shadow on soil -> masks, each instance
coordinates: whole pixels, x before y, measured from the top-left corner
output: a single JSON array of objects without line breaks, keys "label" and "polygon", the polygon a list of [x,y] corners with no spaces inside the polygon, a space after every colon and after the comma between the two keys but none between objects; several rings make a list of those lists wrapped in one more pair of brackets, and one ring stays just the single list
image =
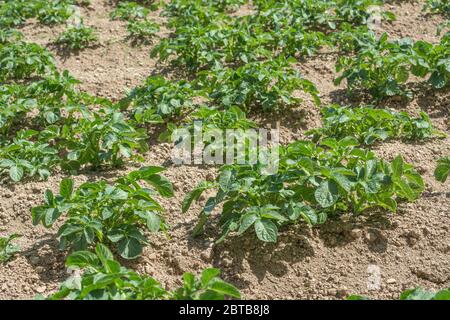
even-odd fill
[{"label": "shadow on soil", "polygon": [[64,281],[68,276],[66,272],[64,264],[67,257],[67,252],[59,250],[58,245],[58,241],[52,236],[42,236],[33,243],[32,247],[26,250],[21,253],[27,260],[30,265],[36,270],[40,280],[45,283],[52,283]]},{"label": "shadow on soil", "polygon": [[[323,225],[311,228],[301,224],[280,229],[278,243],[264,243],[258,240],[253,232],[239,237],[230,236],[222,243],[214,245],[212,253],[212,265],[223,270],[223,278],[235,284],[242,289],[250,287],[250,282],[243,280],[242,274],[250,268],[254,276],[260,281],[264,280],[268,274],[276,278],[285,276],[292,268],[291,266],[315,255],[315,247],[317,247],[317,239],[320,239],[321,245],[328,248],[344,247],[356,241],[363,241],[372,253],[385,253],[389,243],[382,231],[396,228],[385,213],[374,213],[363,217],[350,217],[346,220],[342,219],[330,219]],[[188,247],[206,251],[205,238],[215,239],[219,231],[211,224],[206,227],[204,236],[189,239]]]}]

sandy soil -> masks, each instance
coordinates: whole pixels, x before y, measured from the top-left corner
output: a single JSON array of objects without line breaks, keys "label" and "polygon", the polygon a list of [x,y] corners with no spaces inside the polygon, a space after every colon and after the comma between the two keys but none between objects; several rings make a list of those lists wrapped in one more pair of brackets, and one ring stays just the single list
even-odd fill
[{"label": "sandy soil", "polygon": [[[144,165],[163,165],[167,167],[166,175],[175,184],[176,198],[163,201],[167,211],[167,220],[171,227],[169,239],[161,235],[150,235],[151,244],[146,248],[142,258],[127,264],[139,272],[154,276],[169,287],[179,283],[180,276],[187,271],[198,272],[205,267],[214,266],[222,269],[224,278],[239,287],[246,299],[331,299],[342,298],[349,294],[365,294],[375,298],[396,298],[402,290],[419,285],[429,289],[450,287],[450,185],[437,183],[432,176],[437,158],[450,154],[450,138],[417,144],[394,142],[384,143],[374,148],[379,156],[389,159],[400,153],[410,162],[417,166],[426,181],[426,190],[421,198],[414,203],[401,204],[397,214],[377,215],[356,218],[345,217],[340,221],[330,221],[321,227],[309,228],[302,225],[282,229],[278,243],[264,245],[251,235],[241,238],[230,238],[220,245],[212,244],[218,232],[216,223],[208,224],[205,235],[193,239],[190,234],[200,208],[197,204],[186,214],[181,213],[181,202],[186,192],[203,179],[214,177],[216,168],[167,165],[170,155],[170,145],[153,141]],[[58,68],[67,70],[83,82],[80,86],[82,90],[115,100],[123,96],[127,90],[139,85],[149,74],[161,72],[161,68],[148,54],[151,46],[132,47],[126,40],[126,23],[110,20],[108,14],[113,8],[107,1],[91,0],[91,6],[80,10],[86,24],[97,28],[100,38],[99,45],[72,55],[59,52],[50,44],[64,27],[46,27],[31,21],[22,28],[27,39],[49,48],[56,56]],[[56,228],[49,230],[31,225],[30,208],[41,203],[45,189],[56,189],[63,175],[56,175],[44,182],[28,182],[15,185],[7,183],[0,184],[0,236],[16,232],[24,235],[18,241],[24,251],[16,258],[0,267],[0,299],[33,298],[37,293],[48,294],[58,288],[58,283],[68,276],[63,264],[67,253],[57,250]],[[397,15],[397,21],[381,26],[393,38],[405,36],[437,42],[435,31],[438,24],[444,21],[441,16],[427,16],[421,11],[422,2],[397,2],[386,6]],[[282,143],[302,138],[305,131],[320,125],[318,108],[307,99],[300,107],[274,115],[260,115],[254,119],[263,126],[280,121]],[[345,102],[342,88],[333,86],[335,55],[323,53],[298,65],[305,76],[317,85],[324,103]],[[421,92],[408,104],[390,103],[389,107],[416,113],[421,109],[429,113],[435,126],[450,134],[448,123],[450,92]],[[80,175],[75,178],[77,183],[103,178],[110,180],[134,168],[129,167],[122,171]],[[369,292],[367,285],[373,274],[371,270],[380,270],[381,288]],[[153,12],[151,16],[159,22],[158,12]],[[160,37],[168,36],[167,30],[161,30]]]}]

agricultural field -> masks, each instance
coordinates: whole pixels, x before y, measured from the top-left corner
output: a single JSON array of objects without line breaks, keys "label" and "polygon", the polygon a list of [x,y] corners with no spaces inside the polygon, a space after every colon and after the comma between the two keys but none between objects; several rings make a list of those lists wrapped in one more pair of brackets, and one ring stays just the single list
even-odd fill
[{"label": "agricultural field", "polygon": [[[0,299],[327,299],[450,299],[450,125],[450,3],[446,0],[170,0],[163,1],[75,0],[0,0]],[[278,135],[276,171],[265,174],[263,163],[239,164],[233,149],[232,163],[224,165],[206,162],[178,164],[173,157],[176,131],[196,134],[199,120],[203,136],[226,130],[273,129]]]}]

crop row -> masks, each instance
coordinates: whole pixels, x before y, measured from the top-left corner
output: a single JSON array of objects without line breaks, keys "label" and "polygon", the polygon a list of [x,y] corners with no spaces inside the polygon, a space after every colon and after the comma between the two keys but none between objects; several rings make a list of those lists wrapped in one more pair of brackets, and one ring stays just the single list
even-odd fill
[{"label": "crop row", "polygon": [[[448,89],[450,66],[450,34],[446,32],[438,44],[405,39],[392,41],[384,34],[378,38],[366,25],[371,17],[369,7],[382,3],[376,0],[295,0],[289,1],[255,0],[250,14],[243,16],[234,14],[247,0],[173,0],[164,6],[162,13],[172,34],[154,46],[151,55],[189,75],[189,80],[169,80],[161,76],[151,76],[116,103],[77,90],[78,81],[67,72],[58,72],[53,57],[46,49],[23,40],[21,32],[11,29],[34,17],[47,24],[64,22],[72,16],[74,1],[0,1],[0,167],[0,175],[15,182],[36,177],[45,179],[58,170],[74,175],[81,171],[122,166],[128,161],[143,161],[142,154],[148,150],[147,127],[163,122],[168,130],[160,138],[170,141],[170,133],[178,127],[193,129],[192,120],[203,120],[205,130],[256,127],[256,123],[246,118],[246,112],[268,112],[287,106],[297,106],[303,101],[294,93],[301,91],[309,94],[317,106],[321,104],[318,89],[298,71],[298,62],[328,47],[344,55],[337,62],[336,69],[343,72],[336,83],[345,78],[350,92],[368,89],[375,102],[387,96],[407,94],[405,84],[410,74],[427,79],[434,91]],[[276,148],[279,154],[278,173],[264,175],[260,165],[223,165],[215,181],[205,181],[186,195],[181,208],[184,213],[208,189],[216,190],[216,195],[208,199],[193,233],[198,236],[214,209],[220,207],[221,242],[230,234],[241,235],[252,229],[261,241],[276,242],[279,228],[296,223],[319,224],[345,213],[362,214],[371,210],[396,211],[399,202],[416,200],[424,189],[424,181],[417,171],[400,156],[389,162],[377,157],[366,146],[390,139],[426,140],[446,136],[434,128],[427,114],[422,113],[416,118],[406,113],[366,106],[355,108],[334,105],[323,109],[323,127],[308,132],[312,138]],[[67,258],[67,266],[84,270],[62,284],[60,291],[49,298],[96,299],[222,299],[226,296],[239,297],[238,289],[218,278],[218,269],[206,269],[198,281],[192,274],[185,274],[183,288],[169,292],[153,279],[124,268],[115,260],[111,251],[126,259],[139,257],[147,243],[145,232],[166,232],[168,228],[159,197],[173,197],[172,183],[160,173],[165,169],[158,167],[143,167],[109,183],[105,181],[89,182],[75,188],[72,178],[62,179],[58,195],[46,190],[43,204],[32,209],[32,222],[49,228],[62,218],[57,235],[61,248],[74,252]],[[121,2],[111,14],[111,19],[127,20],[129,33],[139,38],[153,39],[160,28],[146,16],[157,7]],[[81,24],[69,28],[56,40],[70,49],[82,49],[96,40],[93,30]],[[439,162],[434,175],[443,183],[449,174],[449,160],[443,157]],[[15,236],[2,240],[4,261],[18,251],[11,243]],[[436,0],[427,7],[439,12],[448,10]],[[394,20],[395,16],[389,12],[380,12],[383,19]]]}]

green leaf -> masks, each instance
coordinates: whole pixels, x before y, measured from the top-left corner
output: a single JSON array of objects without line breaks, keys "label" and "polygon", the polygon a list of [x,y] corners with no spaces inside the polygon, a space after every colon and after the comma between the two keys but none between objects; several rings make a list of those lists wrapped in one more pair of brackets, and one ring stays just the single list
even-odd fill
[{"label": "green leaf", "polygon": [[95,251],[97,255],[98,258],[104,263],[108,260],[114,260],[114,257],[111,251],[104,245],[100,243],[96,245]]},{"label": "green leaf", "polygon": [[46,204],[50,206],[52,206],[54,201],[54,196],[52,192],[52,191],[47,189],[44,193],[44,199]]},{"label": "green leaf", "polygon": [[208,268],[203,271],[201,275],[201,281],[202,285],[206,287],[210,282],[212,280],[220,275],[220,270],[216,268]]},{"label": "green leaf", "polygon": [[35,225],[39,224],[42,220],[46,212],[46,211],[44,208],[40,207],[35,207],[31,209],[32,217],[32,221],[33,225]]},{"label": "green leaf", "polygon": [[333,181],[324,181],[320,184],[319,188],[316,189],[315,194],[315,198],[318,203],[324,208],[327,208],[335,204],[338,198],[339,194],[337,186],[335,182]]},{"label": "green leaf", "polygon": [[270,220],[257,220],[254,225],[255,225],[255,231],[259,239],[265,242],[276,242],[277,240],[278,230],[276,225]]},{"label": "green leaf", "polygon": [[333,172],[332,175],[333,180],[341,187],[347,192],[350,192],[353,186],[353,183],[345,176],[339,173],[337,173]]},{"label": "green leaf", "polygon": [[118,242],[118,250],[121,256],[126,259],[134,259],[141,255],[143,248],[143,247],[140,241],[134,238],[129,237],[131,238],[124,238]]},{"label": "green leaf", "polygon": [[447,179],[450,171],[450,157],[445,157],[447,158],[442,158],[438,160],[438,164],[434,172],[434,175],[437,181],[444,183]]},{"label": "green leaf", "polygon": [[203,192],[209,188],[210,186],[207,182],[203,182],[200,184],[194,189],[186,194],[183,200],[182,205],[182,211],[183,213],[187,212],[191,205],[194,200],[197,201]]},{"label": "green leaf", "polygon": [[238,232],[236,233],[239,235],[243,234],[245,231],[259,219],[260,219],[258,215],[256,214],[257,213],[252,212],[245,214],[241,219],[241,221]]},{"label": "green leaf", "polygon": [[152,232],[156,232],[160,229],[161,221],[160,217],[155,213],[153,212],[147,212],[147,225],[148,229]]},{"label": "green leaf", "polygon": [[391,165],[394,177],[398,178],[399,177],[403,174],[403,169],[404,163],[403,158],[399,155],[392,161]]},{"label": "green leaf", "polygon": [[370,300],[370,299],[364,296],[358,295],[351,295],[347,297],[346,300]]},{"label": "green leaf", "polygon": [[48,208],[45,212],[44,220],[44,224],[47,228],[48,227],[52,226],[57,219],[61,216],[62,212],[61,212],[56,208]]},{"label": "green leaf", "polygon": [[218,293],[232,297],[236,298],[240,298],[241,297],[240,293],[238,289],[232,285],[222,280],[218,279],[212,283],[209,287],[212,291],[213,290]]},{"label": "green leaf", "polygon": [[62,180],[60,184],[60,195],[67,199],[68,199],[71,197],[73,190],[73,184],[74,186],[73,180],[69,178],[66,178]]},{"label": "green leaf", "polygon": [[159,175],[158,176],[157,174],[146,177],[145,180],[146,181],[152,185],[158,192],[158,193],[164,197],[172,197],[174,193],[173,192],[173,188],[172,184],[166,177]]},{"label": "green leaf", "polygon": [[23,168],[16,165],[15,165],[11,167],[10,166],[9,173],[10,177],[14,182],[18,182],[19,181],[23,178],[24,172]]},{"label": "green leaf", "polygon": [[93,253],[88,251],[78,251],[73,253],[67,258],[66,262],[66,266],[69,267],[74,267],[83,268],[91,266],[98,266],[100,261],[99,260],[97,256]]},{"label": "green leaf", "polygon": [[219,179],[219,185],[221,189],[225,192],[227,192],[229,189],[232,179],[233,175],[231,170],[227,170],[222,172],[221,173]]},{"label": "green leaf", "polygon": [[428,81],[429,81],[434,88],[439,89],[444,88],[447,82],[444,74],[437,71],[436,71],[432,73]]},{"label": "green leaf", "polygon": [[434,295],[434,300],[450,300],[450,289],[446,289],[448,290],[442,290],[436,293],[435,297]]}]

